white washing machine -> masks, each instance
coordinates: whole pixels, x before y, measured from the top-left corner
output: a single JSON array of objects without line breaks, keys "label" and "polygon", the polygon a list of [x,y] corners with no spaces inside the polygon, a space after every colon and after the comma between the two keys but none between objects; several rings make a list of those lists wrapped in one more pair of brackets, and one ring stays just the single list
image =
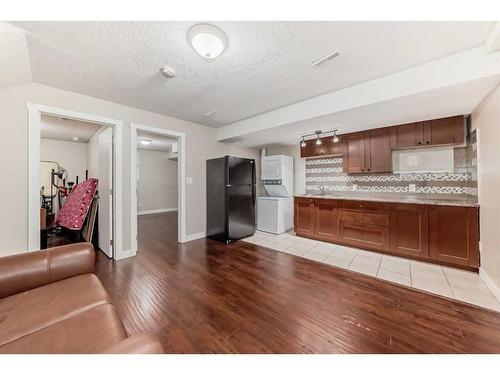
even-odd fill
[{"label": "white washing machine", "polygon": [[257,230],[276,234],[280,234],[293,229],[293,158],[281,155],[263,157],[261,161],[262,162],[261,179],[268,196],[257,198]]},{"label": "white washing machine", "polygon": [[293,199],[286,197],[257,197],[257,230],[275,234],[280,234],[293,229]]}]

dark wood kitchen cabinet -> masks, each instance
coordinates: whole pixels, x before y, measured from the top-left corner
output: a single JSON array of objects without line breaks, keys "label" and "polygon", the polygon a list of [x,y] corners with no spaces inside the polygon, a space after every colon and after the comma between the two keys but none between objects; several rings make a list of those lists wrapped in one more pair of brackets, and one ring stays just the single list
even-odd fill
[{"label": "dark wood kitchen cabinet", "polygon": [[444,263],[477,268],[479,266],[478,209],[473,207],[437,206],[430,206],[429,211],[429,248],[430,258]]},{"label": "dark wood kitchen cabinet", "polygon": [[314,205],[314,216],[315,220],[314,225],[314,237],[320,239],[329,241],[338,239],[339,231],[339,214],[337,200],[321,199],[316,199]]},{"label": "dark wood kitchen cabinet", "polygon": [[452,117],[444,118],[424,122],[423,129],[423,141],[425,146],[432,145],[432,146],[441,145],[454,145],[463,144],[465,141],[465,125],[463,116],[456,116]]},{"label": "dark wood kitchen cabinet", "polygon": [[294,203],[294,229],[297,235],[302,235],[308,237],[314,236],[314,199],[310,198],[295,198]]},{"label": "dark wood kitchen cabinet", "polygon": [[405,148],[418,147],[448,145],[460,145],[464,143],[465,139],[465,125],[463,116],[455,116],[444,118],[395,126],[391,128],[391,142],[392,148]]},{"label": "dark wood kitchen cabinet", "polygon": [[350,134],[344,136],[343,147],[343,152],[344,160],[343,169],[345,173],[373,173],[390,172],[392,168],[391,139],[390,129],[385,128]]},{"label": "dark wood kitchen cabinet", "polygon": [[398,204],[393,205],[390,215],[390,250],[395,253],[402,255],[408,255],[414,257],[425,258],[429,258],[429,228],[428,226],[429,210],[427,205],[413,204]]},{"label": "dark wood kitchen cabinet", "polygon": [[417,123],[412,123],[395,126],[391,128],[391,142],[392,148],[409,148],[413,147],[422,146],[424,142],[423,139],[423,122],[415,122]]},{"label": "dark wood kitchen cabinet", "polygon": [[365,172],[378,173],[392,171],[392,155],[390,135],[390,129],[386,128],[376,129],[365,132],[365,155],[366,165]]},{"label": "dark wood kitchen cabinet", "polygon": [[346,173],[363,173],[365,170],[365,166],[366,162],[365,157],[365,132],[361,132],[357,133],[352,133],[344,136],[343,141],[343,171]]},{"label": "dark wood kitchen cabinet", "polygon": [[421,204],[373,202],[369,201],[300,197],[296,197],[294,224],[296,235],[397,255],[446,265],[478,270],[479,264],[479,236],[478,207],[472,207],[427,205]]},{"label": "dark wood kitchen cabinet", "polygon": [[340,217],[339,222],[339,237],[344,244],[370,249],[385,251],[389,249],[389,209],[390,205],[383,203],[355,201],[339,201],[339,213]]}]

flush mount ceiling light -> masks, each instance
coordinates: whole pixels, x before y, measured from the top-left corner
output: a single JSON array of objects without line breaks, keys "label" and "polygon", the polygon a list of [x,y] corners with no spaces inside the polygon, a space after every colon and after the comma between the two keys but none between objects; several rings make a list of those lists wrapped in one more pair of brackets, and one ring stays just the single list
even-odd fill
[{"label": "flush mount ceiling light", "polygon": [[213,25],[205,24],[199,24],[201,25],[196,25],[189,29],[187,36],[189,42],[195,51],[204,58],[213,59],[217,57],[223,53],[227,46],[227,38],[223,31]]},{"label": "flush mount ceiling light", "polygon": [[143,138],[139,138],[138,140],[140,144],[144,145],[145,146],[146,146],[152,143],[152,140],[151,139]]},{"label": "flush mount ceiling light", "polygon": [[72,137],[73,141],[78,142],[79,141],[79,137],[78,136],[74,136]]}]

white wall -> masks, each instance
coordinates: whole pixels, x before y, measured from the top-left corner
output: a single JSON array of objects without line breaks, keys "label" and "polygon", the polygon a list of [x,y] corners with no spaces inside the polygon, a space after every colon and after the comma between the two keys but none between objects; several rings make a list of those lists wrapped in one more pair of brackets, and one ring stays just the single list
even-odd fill
[{"label": "white wall", "polygon": [[216,129],[170,117],[75,93],[39,84],[31,83],[0,90],[0,161],[4,175],[9,176],[9,184],[0,184],[0,196],[5,197],[0,212],[0,255],[27,251],[27,178],[28,174],[27,165],[28,129],[26,102],[29,102],[117,119],[124,121],[123,140],[124,149],[123,154],[123,242],[124,250],[130,249],[130,203],[131,199],[129,166],[130,162],[130,123],[137,123],[186,133],[186,177],[193,177],[193,185],[186,185],[186,235],[204,233],[206,229],[206,159],[223,156],[227,154],[258,159],[258,150],[245,148],[234,147],[216,141]]},{"label": "white wall", "polygon": [[479,178],[478,191],[480,210],[481,263],[481,268],[496,287],[497,297],[499,299],[500,285],[500,234],[499,230],[500,214],[500,169],[498,160],[500,152],[500,84],[484,99],[472,113],[471,123],[473,128],[479,128],[478,151]]},{"label": "white wall", "polygon": [[139,169],[138,192],[138,214],[148,211],[167,210],[177,209],[178,201],[178,161],[167,159],[168,153],[157,151],[138,149]]},{"label": "white wall", "polygon": [[288,156],[293,157],[294,161],[294,194],[305,194],[305,159],[300,158],[300,149],[298,145],[297,146],[293,145],[294,146],[272,146],[266,147],[267,153],[268,156],[279,155],[284,155]]},{"label": "white wall", "polygon": [[67,177],[66,181],[76,182],[76,176],[79,176],[79,182],[85,181],[85,172],[87,169],[87,160],[88,156],[87,143],[66,141],[50,139],[41,139],[40,156],[41,160],[52,161],[56,161],[63,168],[67,170]]}]

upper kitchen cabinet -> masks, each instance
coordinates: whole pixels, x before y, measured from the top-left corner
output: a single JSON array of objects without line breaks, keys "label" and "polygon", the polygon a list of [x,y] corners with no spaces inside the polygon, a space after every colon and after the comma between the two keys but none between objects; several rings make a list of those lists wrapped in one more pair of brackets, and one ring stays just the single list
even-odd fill
[{"label": "upper kitchen cabinet", "polygon": [[343,169],[345,173],[371,173],[390,172],[392,169],[392,163],[391,144],[390,129],[386,128],[381,128],[362,132],[345,135],[343,139]]},{"label": "upper kitchen cabinet", "polygon": [[365,152],[366,168],[365,172],[377,173],[384,172],[392,172],[392,154],[390,136],[390,129],[386,128],[382,128],[380,129],[376,129],[365,132]]},{"label": "upper kitchen cabinet", "polygon": [[459,145],[465,143],[465,124],[463,116],[455,116],[446,118],[433,120],[424,122],[423,131],[423,135],[424,145]]},{"label": "upper kitchen cabinet", "polygon": [[448,145],[462,145],[465,140],[465,124],[463,116],[452,117],[400,125],[392,127],[391,132],[391,142],[392,148],[403,148]]},{"label": "upper kitchen cabinet", "polygon": [[353,133],[343,136],[343,171],[346,173],[361,173],[365,172],[366,167],[365,152],[365,132],[361,132],[357,133]]},{"label": "upper kitchen cabinet", "polygon": [[300,148],[302,158],[309,157],[323,156],[327,156],[342,155],[342,149],[341,142],[335,143],[333,141],[333,136],[330,136],[321,138],[321,144],[319,145],[316,144],[316,139],[305,140],[305,146]]}]

